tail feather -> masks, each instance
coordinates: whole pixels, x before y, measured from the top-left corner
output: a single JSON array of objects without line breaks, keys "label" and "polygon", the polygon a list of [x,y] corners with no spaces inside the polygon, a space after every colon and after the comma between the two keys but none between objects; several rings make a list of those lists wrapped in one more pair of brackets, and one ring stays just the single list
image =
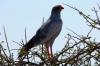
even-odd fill
[{"label": "tail feather", "polygon": [[18,58],[20,58],[28,54],[28,51],[33,47],[37,46],[40,42],[39,38],[35,35],[31,40],[28,40],[30,41],[21,48],[19,53],[17,54],[19,55]]}]

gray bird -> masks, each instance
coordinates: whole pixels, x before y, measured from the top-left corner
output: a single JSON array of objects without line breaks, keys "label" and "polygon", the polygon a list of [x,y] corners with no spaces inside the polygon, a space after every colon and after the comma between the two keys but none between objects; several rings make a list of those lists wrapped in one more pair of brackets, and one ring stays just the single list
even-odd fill
[{"label": "gray bird", "polygon": [[28,40],[30,41],[22,47],[19,53],[19,57],[21,57],[27,54],[28,52],[31,48],[41,44],[44,44],[47,50],[48,54],[48,58],[52,58],[53,57],[52,46],[54,42],[54,41],[61,31],[62,27],[62,21],[60,13],[61,13],[62,9],[64,9],[64,7],[60,5],[57,5],[53,7],[51,13],[51,14],[48,20],[40,27],[36,33],[32,38],[33,39]]}]

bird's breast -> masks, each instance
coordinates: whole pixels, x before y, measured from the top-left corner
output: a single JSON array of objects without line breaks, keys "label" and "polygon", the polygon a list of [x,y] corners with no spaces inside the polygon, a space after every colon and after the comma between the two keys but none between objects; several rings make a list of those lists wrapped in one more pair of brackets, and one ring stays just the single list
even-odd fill
[{"label": "bird's breast", "polygon": [[49,27],[48,31],[48,35],[53,38],[56,38],[59,34],[61,32],[62,26],[62,21],[58,21],[56,22],[55,20],[54,23],[53,21]]},{"label": "bird's breast", "polygon": [[62,21],[60,20],[52,20],[48,23],[45,23],[40,30],[41,31],[37,33],[43,35],[45,35],[45,37],[43,38],[40,37],[40,38],[42,41],[41,40],[42,43],[46,42],[51,39],[55,39],[59,34],[61,32],[62,26]]},{"label": "bird's breast", "polygon": [[58,22],[54,22],[52,26],[51,24],[52,33],[53,31],[54,35],[59,33],[61,31],[62,27],[62,21]]}]

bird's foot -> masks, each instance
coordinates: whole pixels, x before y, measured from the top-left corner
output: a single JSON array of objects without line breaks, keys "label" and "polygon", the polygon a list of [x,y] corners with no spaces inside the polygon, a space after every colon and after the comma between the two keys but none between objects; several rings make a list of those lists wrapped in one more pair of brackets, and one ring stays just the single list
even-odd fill
[{"label": "bird's foot", "polygon": [[51,63],[58,61],[57,60],[57,58],[55,57],[51,57],[47,60]]}]

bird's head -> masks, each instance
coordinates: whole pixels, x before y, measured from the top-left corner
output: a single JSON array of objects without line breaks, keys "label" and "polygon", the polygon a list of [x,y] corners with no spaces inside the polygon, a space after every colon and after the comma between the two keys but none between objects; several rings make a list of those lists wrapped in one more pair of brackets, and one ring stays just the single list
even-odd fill
[{"label": "bird's head", "polygon": [[61,10],[65,8],[61,5],[57,5],[52,8],[52,12],[60,12],[63,11]]}]

